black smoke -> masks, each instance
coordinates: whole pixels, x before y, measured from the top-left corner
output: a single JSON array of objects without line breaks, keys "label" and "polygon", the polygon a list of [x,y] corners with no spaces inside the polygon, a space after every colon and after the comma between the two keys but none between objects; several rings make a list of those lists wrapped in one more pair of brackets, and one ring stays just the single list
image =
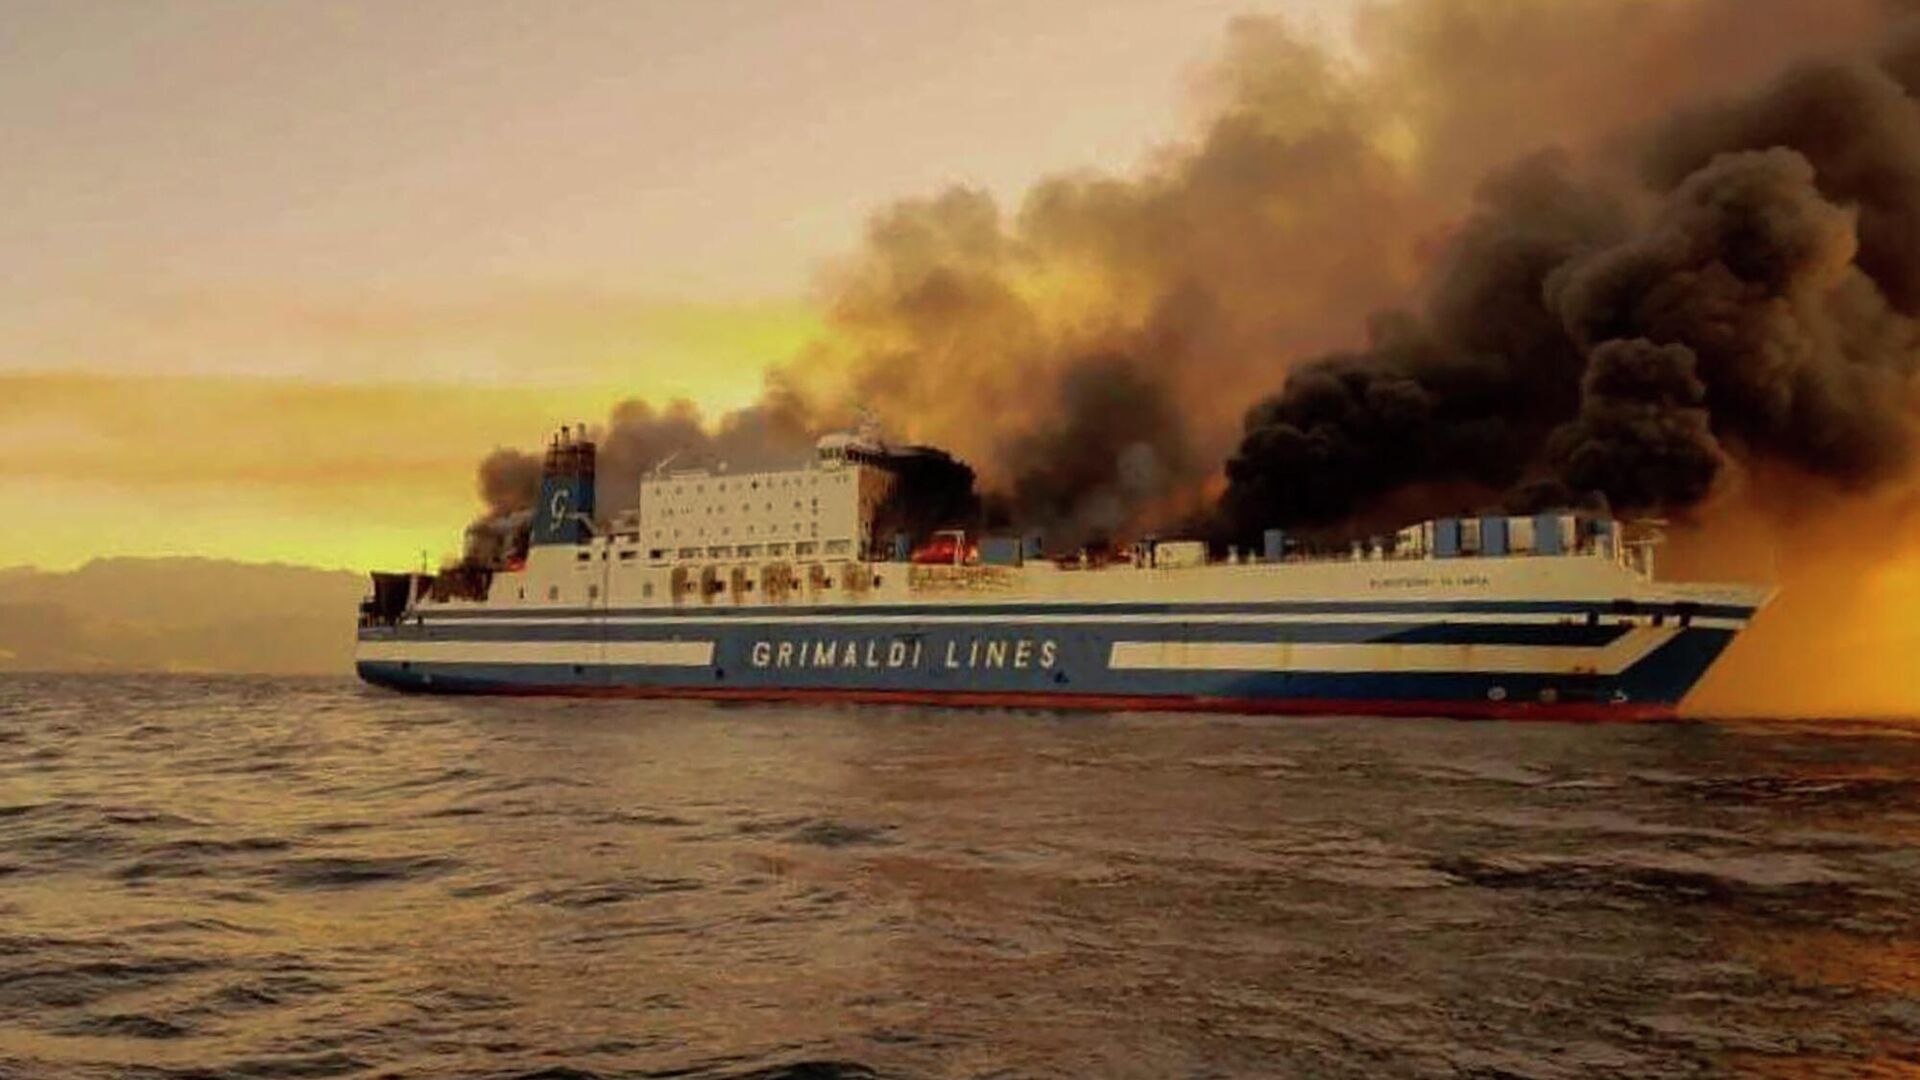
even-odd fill
[{"label": "black smoke", "polygon": [[614,406],[605,425],[590,431],[598,446],[596,497],[599,513],[607,516],[637,505],[640,481],[657,467],[750,470],[789,467],[808,456],[816,436],[811,417],[794,395],[771,391],[756,404],[729,412],[710,425],[695,404],[680,399],[658,408],[641,399],[628,399]]},{"label": "black smoke", "polygon": [[1141,511],[1191,482],[1194,458],[1187,444],[1186,427],[1168,387],[1147,368],[1120,355],[1100,355],[1070,366],[1053,389],[1046,425],[1012,440],[1000,456],[1013,475],[1007,501],[1014,523],[1046,530],[1050,545],[1069,551],[1087,542],[1108,542]]},{"label": "black smoke", "polygon": [[1421,314],[1378,317],[1368,349],[1325,356],[1293,368],[1281,390],[1249,412],[1221,506],[1228,528],[1240,536],[1266,525],[1336,526],[1389,499],[1434,512],[1461,509],[1463,491],[1486,505],[1536,504],[1553,496],[1628,512],[1685,512],[1713,495],[1737,461],[1779,461],[1842,488],[1862,488],[1906,473],[1915,453],[1914,377],[1920,350],[1920,108],[1899,81],[1863,61],[1800,64],[1749,97],[1696,108],[1651,132],[1636,149],[1650,186],[1636,191],[1580,178],[1562,161],[1535,159],[1487,184],[1475,216],[1450,245]]},{"label": "black smoke", "polygon": [[1445,254],[1440,274],[1422,314],[1388,313],[1373,319],[1369,347],[1325,356],[1296,366],[1281,390],[1249,411],[1241,444],[1225,466],[1229,485],[1221,504],[1230,529],[1242,535],[1269,525],[1331,525],[1352,517],[1388,494],[1410,489],[1502,491],[1525,479],[1552,430],[1579,408],[1583,356],[1542,300],[1548,279],[1578,258],[1616,242],[1625,233],[1624,214],[1615,200],[1570,180],[1563,158],[1537,155],[1487,180],[1478,193],[1476,210]]},{"label": "black smoke", "polygon": [[1723,463],[1722,451],[1712,431],[1704,404],[1706,388],[1696,373],[1695,354],[1683,345],[1659,345],[1644,339],[1610,341],[1595,349],[1587,365],[1581,404],[1574,419],[1553,432],[1548,452],[1565,492],[1604,492],[1615,506],[1644,507],[1672,503],[1688,505],[1706,498]]},{"label": "black smoke", "polygon": [[959,528],[974,533],[983,523],[983,503],[976,489],[974,469],[943,451],[926,447],[912,447],[890,455],[886,467],[895,477],[894,485],[874,513],[873,535],[876,543],[886,549],[896,534],[904,533],[916,548],[938,530]]},{"label": "black smoke", "polygon": [[512,560],[524,558],[529,544],[533,505],[538,496],[542,464],[538,457],[510,448],[497,448],[483,459],[477,469],[477,490],[486,510],[466,528],[462,564],[471,567],[496,568]]}]

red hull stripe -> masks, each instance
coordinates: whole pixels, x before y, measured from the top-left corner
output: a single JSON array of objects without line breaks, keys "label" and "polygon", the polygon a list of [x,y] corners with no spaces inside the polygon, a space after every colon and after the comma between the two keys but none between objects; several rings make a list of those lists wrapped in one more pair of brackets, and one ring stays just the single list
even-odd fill
[{"label": "red hull stripe", "polygon": [[1275,715],[1330,715],[1603,722],[1671,721],[1676,715],[1674,705],[1650,703],[1608,704],[1589,702],[1520,702],[1372,699],[1250,698],[1196,696],[900,690],[862,690],[799,688],[684,688],[621,686],[497,686],[474,690],[461,686],[459,693],[608,698],[656,698],[775,702],[824,702],[1054,710],[1169,711]]}]

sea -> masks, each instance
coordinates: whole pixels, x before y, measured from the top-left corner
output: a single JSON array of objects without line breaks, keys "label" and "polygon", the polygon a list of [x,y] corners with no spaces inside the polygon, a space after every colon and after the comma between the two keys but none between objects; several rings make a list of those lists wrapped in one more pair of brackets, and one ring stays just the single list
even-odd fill
[{"label": "sea", "polygon": [[1920,724],[1845,721],[1605,725],[405,697],[336,679],[0,675],[0,1077],[165,1080],[361,1077],[568,1080],[674,1078],[1920,1076]]}]

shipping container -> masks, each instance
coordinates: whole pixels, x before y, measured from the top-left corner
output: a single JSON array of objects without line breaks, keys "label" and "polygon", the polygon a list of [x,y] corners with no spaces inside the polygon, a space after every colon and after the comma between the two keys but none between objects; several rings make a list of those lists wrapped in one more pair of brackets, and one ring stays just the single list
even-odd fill
[{"label": "shipping container", "polygon": [[1534,548],[1541,555],[1556,555],[1563,554],[1566,546],[1563,541],[1562,526],[1562,516],[1558,514],[1545,513],[1534,516]]},{"label": "shipping container", "polygon": [[1022,565],[1023,541],[1020,537],[998,536],[989,536],[982,540],[980,549],[981,561],[987,565],[1018,566]]},{"label": "shipping container", "polygon": [[1480,537],[1482,553],[1488,556],[1506,556],[1509,552],[1509,534],[1507,517],[1483,517],[1480,522]]}]

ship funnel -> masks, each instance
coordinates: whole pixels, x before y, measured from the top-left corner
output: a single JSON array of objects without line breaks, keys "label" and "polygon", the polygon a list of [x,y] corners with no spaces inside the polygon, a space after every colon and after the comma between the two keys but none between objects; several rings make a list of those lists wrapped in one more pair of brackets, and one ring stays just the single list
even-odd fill
[{"label": "ship funnel", "polygon": [[540,495],[531,529],[531,545],[583,543],[591,537],[594,509],[596,448],[586,437],[583,424],[576,435],[573,426],[562,426],[559,434],[549,445],[543,464]]}]

